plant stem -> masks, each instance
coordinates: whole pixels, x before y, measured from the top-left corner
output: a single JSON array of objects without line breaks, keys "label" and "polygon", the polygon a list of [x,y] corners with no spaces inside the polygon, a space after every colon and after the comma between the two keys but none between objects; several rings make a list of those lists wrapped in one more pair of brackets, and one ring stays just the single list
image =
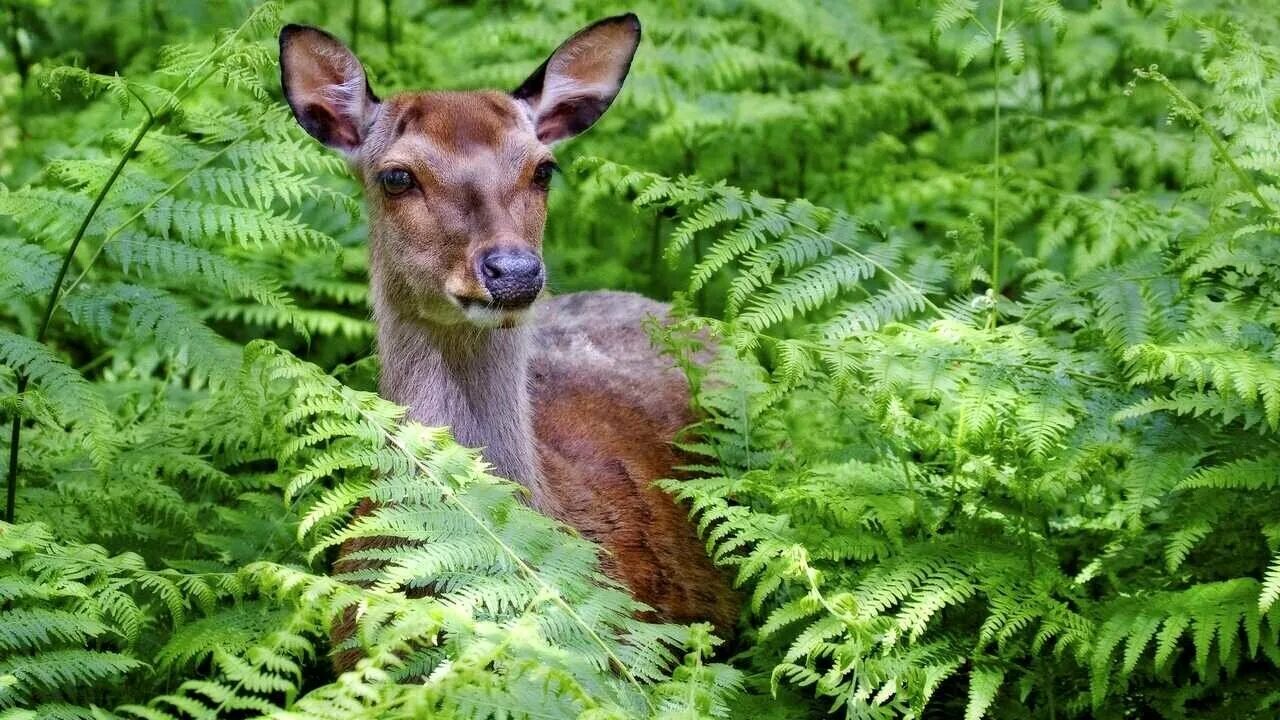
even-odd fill
[{"label": "plant stem", "polygon": [[1136,68],[1135,73],[1138,77],[1155,81],[1162,86],[1180,108],[1183,114],[1205,133],[1213,145],[1215,150],[1262,209],[1274,215],[1278,212],[1261,192],[1257,182],[1237,163],[1225,141],[1214,127],[1208,122],[1199,106],[1186,95],[1166,76],[1153,66],[1145,70]]},{"label": "plant stem", "polygon": [[209,166],[256,130],[259,126],[255,124],[238,137],[225,145],[173,182],[164,190],[153,196],[151,200],[140,208],[132,215],[106,234],[83,268],[67,287],[65,294],[71,293],[85,278],[105,249],[117,236],[163,199],[170,196],[186,182],[191,176]]},{"label": "plant stem", "polygon": [[[148,132],[173,109],[185,94],[199,87],[210,75],[200,76],[200,72],[247,28],[265,6],[261,4],[240,27],[217,46],[183,80],[158,112],[153,112],[142,97],[129,88],[129,92],[135,96],[147,114],[146,120],[140,125],[127,149],[98,193],[71,242],[50,291],[35,340],[43,343],[60,297],[62,286],[76,251],[94,217],[108,193]],[[15,410],[11,428],[5,512],[4,519],[11,524],[15,520],[17,482],[21,433],[21,414]],[[16,393],[19,397],[28,387],[29,377],[19,371],[17,378]]]},{"label": "plant stem", "polygon": [[994,74],[994,126],[993,159],[994,187],[992,203],[993,207],[990,285],[993,294],[991,312],[987,324],[989,328],[993,328],[998,320],[998,307],[995,298],[1000,292],[1000,257],[1001,215],[1001,102],[1000,94],[1002,79],[1001,52],[1003,26],[1004,0],[1000,0],[997,6],[994,39],[992,45],[992,58]]},{"label": "plant stem", "polygon": [[[49,328],[54,310],[58,302],[62,286],[76,251],[97,211],[145,135],[156,123],[157,117],[147,108],[148,117],[140,126],[128,147],[95,198],[67,249],[45,305],[43,316],[35,338],[37,342],[43,343]],[[5,521],[11,523],[15,521],[17,480],[19,468],[19,452],[22,418],[21,413],[15,411],[11,426],[10,449],[8,467]],[[18,372],[16,394],[20,396],[27,388],[30,378],[24,373]]]}]

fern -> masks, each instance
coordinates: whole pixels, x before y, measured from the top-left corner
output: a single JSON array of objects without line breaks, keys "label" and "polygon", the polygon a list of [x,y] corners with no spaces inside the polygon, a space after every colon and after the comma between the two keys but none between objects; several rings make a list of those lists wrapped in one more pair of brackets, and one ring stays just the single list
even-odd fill
[{"label": "fern", "polygon": [[[947,270],[982,261],[980,223],[952,233],[956,248],[941,253],[917,241],[900,250],[842,212],[590,160],[580,166],[639,205],[677,213],[671,256],[692,252],[689,293],[725,288],[725,321],[693,320],[726,349],[707,373],[691,371],[705,419],[688,448],[703,454],[708,477],[664,483],[689,504],[716,560],[737,570],[760,635],[754,658],[773,680],[810,689],[849,717],[911,717],[936,699],[937,685],[963,668],[970,678],[965,716],[995,716],[1032,696],[1032,715],[1056,704],[1074,714],[1103,713],[1144,696],[1177,717],[1168,677],[1191,672],[1200,698],[1240,691],[1259,707],[1268,702],[1244,681],[1274,672],[1274,629],[1259,608],[1274,608],[1272,535],[1267,514],[1275,505],[1270,390],[1272,320],[1257,303],[1274,260],[1259,246],[1242,244],[1261,232],[1266,199],[1243,200],[1215,187],[1192,190],[1172,212],[1142,196],[1075,192],[1072,178],[1025,179],[1023,204],[1010,197],[1011,223],[1037,232],[1006,252],[1015,258],[1012,300],[947,277]],[[997,38],[978,4],[950,3],[936,13],[934,31],[965,65],[990,49],[1016,69],[1034,63],[1024,32]],[[1106,142],[1121,165],[1137,142],[1189,153],[1193,140],[1072,127],[1053,129],[1069,141]],[[1010,4],[1057,34],[1080,20],[1056,3]],[[1233,172],[1209,180],[1251,194],[1252,179]],[[976,638],[983,654],[955,646],[956,638]],[[991,283],[994,274],[983,269],[968,274],[974,283]],[[1202,131],[1210,116],[1184,109]],[[985,310],[994,307],[1012,324],[993,323]],[[1258,116],[1256,106],[1220,111]],[[1016,130],[1042,139],[1035,123]],[[673,349],[689,340],[665,335]],[[1054,670],[1037,659],[1052,652]],[[1208,166],[1230,164],[1220,153]]]},{"label": "fern", "polygon": [[106,464],[114,453],[114,423],[111,415],[95,387],[46,347],[30,339],[0,329],[0,362],[29,377],[39,389],[60,422],[75,428],[82,437],[82,441],[98,464]]},{"label": "fern", "polygon": [[[555,292],[610,285],[674,298],[686,319],[651,331],[689,376],[700,421],[678,440],[692,462],[664,487],[686,502],[711,555],[733,575],[747,600],[737,639],[719,646],[706,628],[638,622],[636,604],[595,570],[596,549],[523,506],[519,490],[495,478],[444,430],[418,427],[375,396],[364,227],[343,160],[319,150],[279,103],[274,37],[282,16],[330,28],[356,46],[378,89],[514,87],[570,29],[600,14],[587,2],[403,8],[399,3],[261,5],[238,31],[210,32],[209,23],[236,24],[238,7],[14,5],[0,61],[0,104],[13,110],[0,144],[0,412],[20,422],[18,523],[0,529],[0,705],[7,716],[68,718],[323,717],[1268,717],[1275,714],[1280,573],[1277,476],[1280,182],[1274,114],[1280,70],[1275,13],[1263,3],[1086,4],[1036,0],[818,4],[790,1],[689,6],[640,2],[646,37],[625,88],[599,129],[556,151],[571,172],[550,192],[547,257]],[[331,577],[326,559],[344,543],[365,545]],[[69,272],[46,324],[45,306],[70,248]],[[360,658],[350,673],[332,675],[332,652]],[[355,622],[345,644],[329,640],[337,619]]]}]

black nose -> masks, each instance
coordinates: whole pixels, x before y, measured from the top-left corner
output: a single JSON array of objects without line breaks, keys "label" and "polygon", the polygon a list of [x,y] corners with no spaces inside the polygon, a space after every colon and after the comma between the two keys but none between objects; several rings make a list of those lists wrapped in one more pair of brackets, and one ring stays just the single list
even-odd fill
[{"label": "black nose", "polygon": [[480,275],[485,286],[492,298],[495,305],[507,308],[519,308],[527,306],[534,301],[542,289],[544,280],[544,270],[540,257],[534,253],[526,250],[499,249],[491,251],[483,257],[480,263]]}]

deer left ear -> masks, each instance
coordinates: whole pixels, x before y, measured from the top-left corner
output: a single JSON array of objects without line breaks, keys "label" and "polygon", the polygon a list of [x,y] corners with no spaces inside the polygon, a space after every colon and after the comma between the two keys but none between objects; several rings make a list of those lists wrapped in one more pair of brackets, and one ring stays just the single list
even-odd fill
[{"label": "deer left ear", "polygon": [[279,39],[282,89],[295,117],[304,129],[322,143],[349,154],[355,152],[363,142],[366,129],[380,103],[372,91],[361,63],[349,49],[333,36],[317,28],[290,24],[282,29]]},{"label": "deer left ear", "polygon": [[641,36],[641,28],[638,17],[629,13],[601,20],[579,31],[561,45],[512,95],[530,108],[539,140],[548,144],[579,134],[589,128],[604,114],[619,92],[629,69]]}]

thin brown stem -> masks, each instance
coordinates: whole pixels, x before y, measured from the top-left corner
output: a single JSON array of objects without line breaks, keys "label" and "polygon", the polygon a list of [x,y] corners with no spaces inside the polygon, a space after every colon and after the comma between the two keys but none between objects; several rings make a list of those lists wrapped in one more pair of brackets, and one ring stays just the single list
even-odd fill
[{"label": "thin brown stem", "polygon": [[1004,0],[998,2],[994,39],[992,46],[992,58],[994,75],[993,124],[993,172],[994,184],[992,200],[992,211],[993,217],[990,278],[991,282],[992,303],[987,326],[992,329],[998,321],[998,297],[1000,293],[1000,243],[1002,228],[1001,219],[1001,185],[1002,181],[1001,152],[1001,97],[1002,71],[1001,56],[1003,37]]}]

